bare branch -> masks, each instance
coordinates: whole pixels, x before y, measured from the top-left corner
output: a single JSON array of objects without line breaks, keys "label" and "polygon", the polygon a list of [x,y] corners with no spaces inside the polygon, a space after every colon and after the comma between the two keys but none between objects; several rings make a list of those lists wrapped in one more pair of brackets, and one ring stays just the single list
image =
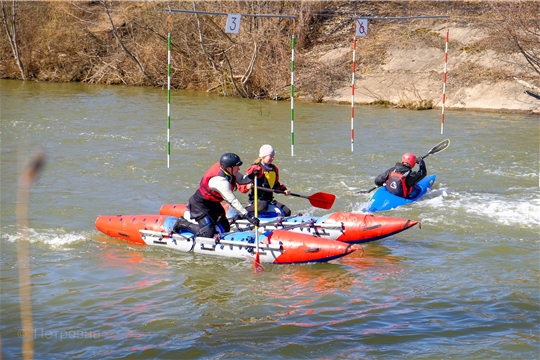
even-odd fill
[{"label": "bare branch", "polygon": [[153,85],[157,85],[154,81],[154,80],[149,77],[140,63],[131,53],[125,46],[120,38],[117,33],[116,28],[113,21],[107,5],[107,0],[102,0],[102,4],[104,5],[106,12],[108,18],[111,25],[112,30],[113,34],[118,42],[122,49],[126,54],[136,65],[139,70],[148,81]]},{"label": "bare branch", "polygon": [[22,80],[26,80],[25,72],[24,67],[20,58],[18,49],[17,40],[16,16],[17,10],[17,2],[13,0],[12,3],[12,11],[10,25],[8,25],[8,17],[5,10],[4,4],[4,0],[1,0],[2,19],[5,27],[9,42],[11,46],[13,52],[14,58],[16,62],[21,74]]},{"label": "bare branch", "polygon": [[524,57],[529,64],[536,73],[540,74],[540,18],[530,14],[538,14],[540,11],[540,4],[537,2],[519,0],[512,2],[505,2],[501,4],[494,3],[493,8],[504,20],[500,23],[500,31],[502,35],[509,39]]},{"label": "bare branch", "polygon": [[253,71],[254,64],[256,60],[258,51],[258,45],[257,41],[254,41],[254,48],[251,60],[246,72],[242,78],[242,84],[245,85],[248,81]]},{"label": "bare branch", "polygon": [[[208,53],[205,47],[203,39],[203,34],[200,19],[198,14],[196,14],[197,24],[199,35],[199,42],[204,53],[209,60],[214,70],[217,71],[215,59]],[[193,6],[194,10],[196,10],[196,6],[194,0],[193,2]]]},{"label": "bare branch", "polygon": [[232,69],[231,65],[227,56],[224,57],[226,63],[227,63],[229,70],[230,78],[232,83],[238,94],[244,98],[245,98],[249,97],[239,89],[234,80],[233,70]]}]

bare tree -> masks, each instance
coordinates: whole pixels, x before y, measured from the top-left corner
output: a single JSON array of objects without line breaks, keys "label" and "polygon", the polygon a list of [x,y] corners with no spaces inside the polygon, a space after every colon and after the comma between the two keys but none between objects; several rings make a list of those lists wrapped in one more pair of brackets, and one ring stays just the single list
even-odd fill
[{"label": "bare tree", "polygon": [[16,25],[17,19],[17,12],[18,2],[14,0],[12,2],[12,9],[10,18],[6,12],[3,0],[1,0],[2,19],[8,38],[10,44],[13,52],[14,57],[21,74],[22,79],[26,80],[25,72],[24,67],[20,58],[19,53],[17,42],[17,29]]},{"label": "bare tree", "polygon": [[540,3],[535,1],[528,1],[518,0],[511,2],[505,2],[505,4],[494,4],[493,8],[503,19],[500,28],[502,35],[510,40],[524,57],[535,72],[540,75]]},{"label": "bare tree", "polygon": [[118,34],[110,13],[109,8],[107,4],[107,0],[101,0],[102,3],[106,11],[106,14],[111,25],[112,31],[114,36],[122,49],[125,53],[135,64],[141,73],[151,84],[155,86],[156,82],[148,76],[140,62],[138,60],[125,46]]}]

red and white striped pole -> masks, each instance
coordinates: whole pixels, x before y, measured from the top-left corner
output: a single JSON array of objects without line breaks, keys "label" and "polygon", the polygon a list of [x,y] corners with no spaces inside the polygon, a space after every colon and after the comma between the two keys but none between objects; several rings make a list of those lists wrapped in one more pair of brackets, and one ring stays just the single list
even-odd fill
[{"label": "red and white striped pole", "polygon": [[442,104],[442,108],[441,129],[441,134],[443,134],[444,126],[444,121],[445,113],[444,115],[445,107],[446,90],[447,70],[448,52],[449,32],[448,23],[447,21],[446,30],[446,43],[445,47],[444,68],[443,83]]},{"label": "red and white striped pole", "polygon": [[[351,152],[355,151],[354,150],[354,101],[355,79],[355,66],[356,52],[357,42],[356,35],[355,35],[353,39],[353,49],[352,72],[351,95]],[[355,27],[356,25],[356,20],[355,22]],[[355,29],[355,34],[356,34],[356,30]]]}]

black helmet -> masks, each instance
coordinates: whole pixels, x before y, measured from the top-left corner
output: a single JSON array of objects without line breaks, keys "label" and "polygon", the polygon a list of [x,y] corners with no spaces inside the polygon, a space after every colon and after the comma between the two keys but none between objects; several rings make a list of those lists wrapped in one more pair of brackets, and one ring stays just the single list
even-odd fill
[{"label": "black helmet", "polygon": [[233,153],[226,153],[221,156],[220,160],[220,164],[222,168],[232,167],[237,166],[241,166],[243,163],[238,155]]}]

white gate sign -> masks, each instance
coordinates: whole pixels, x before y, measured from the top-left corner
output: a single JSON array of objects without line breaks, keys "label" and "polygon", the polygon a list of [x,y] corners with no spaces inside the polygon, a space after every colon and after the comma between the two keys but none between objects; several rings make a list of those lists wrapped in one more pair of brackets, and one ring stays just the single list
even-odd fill
[{"label": "white gate sign", "polygon": [[368,23],[367,19],[362,18],[358,18],[357,20],[356,27],[356,36],[367,36],[368,30]]},{"label": "white gate sign", "polygon": [[226,26],[226,33],[231,33],[236,34],[239,32],[241,16],[240,14],[228,14],[228,16]]}]

